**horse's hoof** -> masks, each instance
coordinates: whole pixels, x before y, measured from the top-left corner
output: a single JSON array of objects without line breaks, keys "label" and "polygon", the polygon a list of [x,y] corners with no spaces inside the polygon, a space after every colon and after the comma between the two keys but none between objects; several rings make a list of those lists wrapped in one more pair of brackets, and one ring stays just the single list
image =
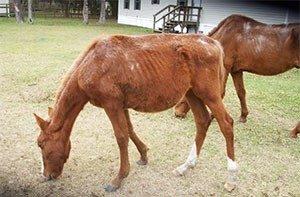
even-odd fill
[{"label": "horse's hoof", "polygon": [[175,175],[175,176],[180,177],[184,175],[184,172],[180,170],[177,168],[171,172]]},{"label": "horse's hoof", "polygon": [[290,136],[290,138],[296,139],[298,137],[297,134],[291,133]]},{"label": "horse's hoof", "polygon": [[136,162],[138,165],[147,165],[148,164],[148,160],[143,160],[141,159]]},{"label": "horse's hoof", "polygon": [[242,123],[246,123],[247,121],[246,117],[240,117],[239,122]]},{"label": "horse's hoof", "polygon": [[106,192],[115,192],[119,187],[111,185],[112,184],[109,184],[104,187],[104,188]]},{"label": "horse's hoof", "polygon": [[236,187],[236,183],[231,183],[227,182],[224,184],[224,188],[229,192],[232,192]]}]

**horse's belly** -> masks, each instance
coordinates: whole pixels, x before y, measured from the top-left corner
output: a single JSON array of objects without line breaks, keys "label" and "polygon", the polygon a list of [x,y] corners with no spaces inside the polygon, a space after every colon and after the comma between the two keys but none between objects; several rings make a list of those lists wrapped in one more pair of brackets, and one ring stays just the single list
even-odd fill
[{"label": "horse's belly", "polygon": [[126,99],[125,100],[125,108],[131,108],[138,111],[145,112],[156,112],[165,110],[170,108],[174,106],[184,95],[190,86],[190,82],[187,78],[182,80],[182,78],[179,80],[173,80],[167,79],[163,80],[153,81],[143,85],[138,86],[128,91],[124,94]]},{"label": "horse's belly", "polygon": [[292,68],[292,67],[280,65],[272,64],[261,64],[258,62],[255,64],[251,64],[244,66],[244,68],[243,70],[248,72],[260,75],[270,76],[280,74],[287,71],[288,70]]}]

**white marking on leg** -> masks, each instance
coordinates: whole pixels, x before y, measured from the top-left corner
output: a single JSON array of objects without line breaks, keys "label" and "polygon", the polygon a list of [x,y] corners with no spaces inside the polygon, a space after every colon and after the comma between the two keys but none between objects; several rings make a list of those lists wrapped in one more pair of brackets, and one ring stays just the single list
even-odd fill
[{"label": "white marking on leg", "polygon": [[229,158],[227,158],[227,163],[228,175],[227,180],[224,186],[228,191],[231,191],[236,187],[237,183],[237,177],[238,167],[236,162]]},{"label": "white marking on leg", "polygon": [[176,168],[174,171],[175,174],[182,175],[190,168],[192,168],[196,166],[197,160],[197,151],[196,144],[195,141],[192,147],[188,157],[185,163]]},{"label": "white marking on leg", "polygon": [[238,169],[237,163],[228,157],[227,157],[228,171],[237,171]]}]

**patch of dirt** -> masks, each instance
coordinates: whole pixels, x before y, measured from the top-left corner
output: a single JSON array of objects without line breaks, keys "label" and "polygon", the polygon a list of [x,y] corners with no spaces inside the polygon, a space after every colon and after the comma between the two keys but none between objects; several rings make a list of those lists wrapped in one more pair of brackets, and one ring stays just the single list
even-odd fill
[{"label": "patch of dirt", "polygon": [[292,194],[297,196],[300,192],[296,179],[300,177],[299,166],[299,155],[291,157],[287,152],[297,140],[278,151],[272,146],[266,147],[262,146],[258,147],[245,146],[245,141],[238,140],[245,127],[237,125],[236,133],[237,139],[236,149],[237,159],[240,167],[238,188],[230,194],[225,191],[223,187],[226,176],[226,161],[224,140],[215,122],[211,126],[197,166],[182,177],[176,177],[172,174],[172,170],[185,161],[194,138],[195,130],[191,115],[185,120],[174,119],[172,110],[155,114],[144,114],[131,111],[131,118],[137,133],[149,147],[149,164],[145,166],[139,166],[134,162],[140,158],[134,145],[130,142],[130,150],[131,170],[129,175],[125,180],[121,188],[116,192],[111,194],[105,193],[103,188],[118,171],[119,155],[117,146],[110,123],[103,110],[87,105],[78,119],[72,132],[72,148],[70,157],[64,168],[63,176],[59,180],[46,182],[40,182],[40,162],[41,156],[35,141],[39,133],[31,112],[38,112],[41,116],[46,117],[47,103],[38,106],[4,103],[1,108],[0,114],[6,114],[0,118],[0,145],[1,153],[0,158],[1,162],[0,173],[0,196],[105,196],[214,196],[267,195],[271,196],[276,195],[283,196]]}]

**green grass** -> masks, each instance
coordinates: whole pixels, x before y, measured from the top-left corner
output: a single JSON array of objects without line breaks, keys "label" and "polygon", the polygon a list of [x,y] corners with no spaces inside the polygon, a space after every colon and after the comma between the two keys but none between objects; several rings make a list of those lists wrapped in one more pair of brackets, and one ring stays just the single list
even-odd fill
[{"label": "green grass", "polygon": [[[118,152],[109,121],[103,111],[89,105],[84,110],[76,123],[72,137],[73,146],[72,153],[64,172],[66,176],[58,182],[46,184],[38,184],[37,178],[40,154],[35,144],[36,133],[32,113],[37,112],[45,117],[47,106],[52,105],[55,92],[62,77],[77,56],[94,37],[104,37],[114,34],[144,34],[151,33],[150,29],[121,25],[110,21],[106,24],[97,24],[95,20],[86,26],[76,19],[48,19],[38,18],[33,25],[25,24],[16,24],[14,19],[0,18],[0,114],[0,149],[4,150],[0,156],[1,163],[0,172],[0,190],[16,190],[16,194],[24,194],[25,189],[31,195],[45,194],[54,195],[103,195],[102,184],[108,181],[117,170],[118,162]],[[237,159],[241,169],[239,175],[240,187],[230,195],[241,196],[253,195],[258,196],[295,196],[300,195],[299,183],[300,177],[300,148],[299,140],[289,140],[289,132],[300,119],[300,70],[292,70],[281,75],[266,77],[249,74],[244,74],[247,93],[247,100],[250,112],[247,124],[235,123],[235,143]],[[150,166],[143,168],[137,167],[132,162],[132,172],[116,195],[137,194],[170,196],[179,195],[229,195],[223,190],[222,183],[226,174],[226,165],[224,140],[216,123],[212,123],[200,157],[199,165],[184,178],[174,178],[170,172],[185,159],[194,136],[195,127],[191,114],[184,120],[174,119],[172,110],[156,114],[146,114],[131,112],[134,127],[150,148]],[[238,100],[230,78],[227,88],[225,103],[233,118],[238,121],[240,109]],[[138,158],[135,148],[131,145],[130,150],[131,158]]]}]

